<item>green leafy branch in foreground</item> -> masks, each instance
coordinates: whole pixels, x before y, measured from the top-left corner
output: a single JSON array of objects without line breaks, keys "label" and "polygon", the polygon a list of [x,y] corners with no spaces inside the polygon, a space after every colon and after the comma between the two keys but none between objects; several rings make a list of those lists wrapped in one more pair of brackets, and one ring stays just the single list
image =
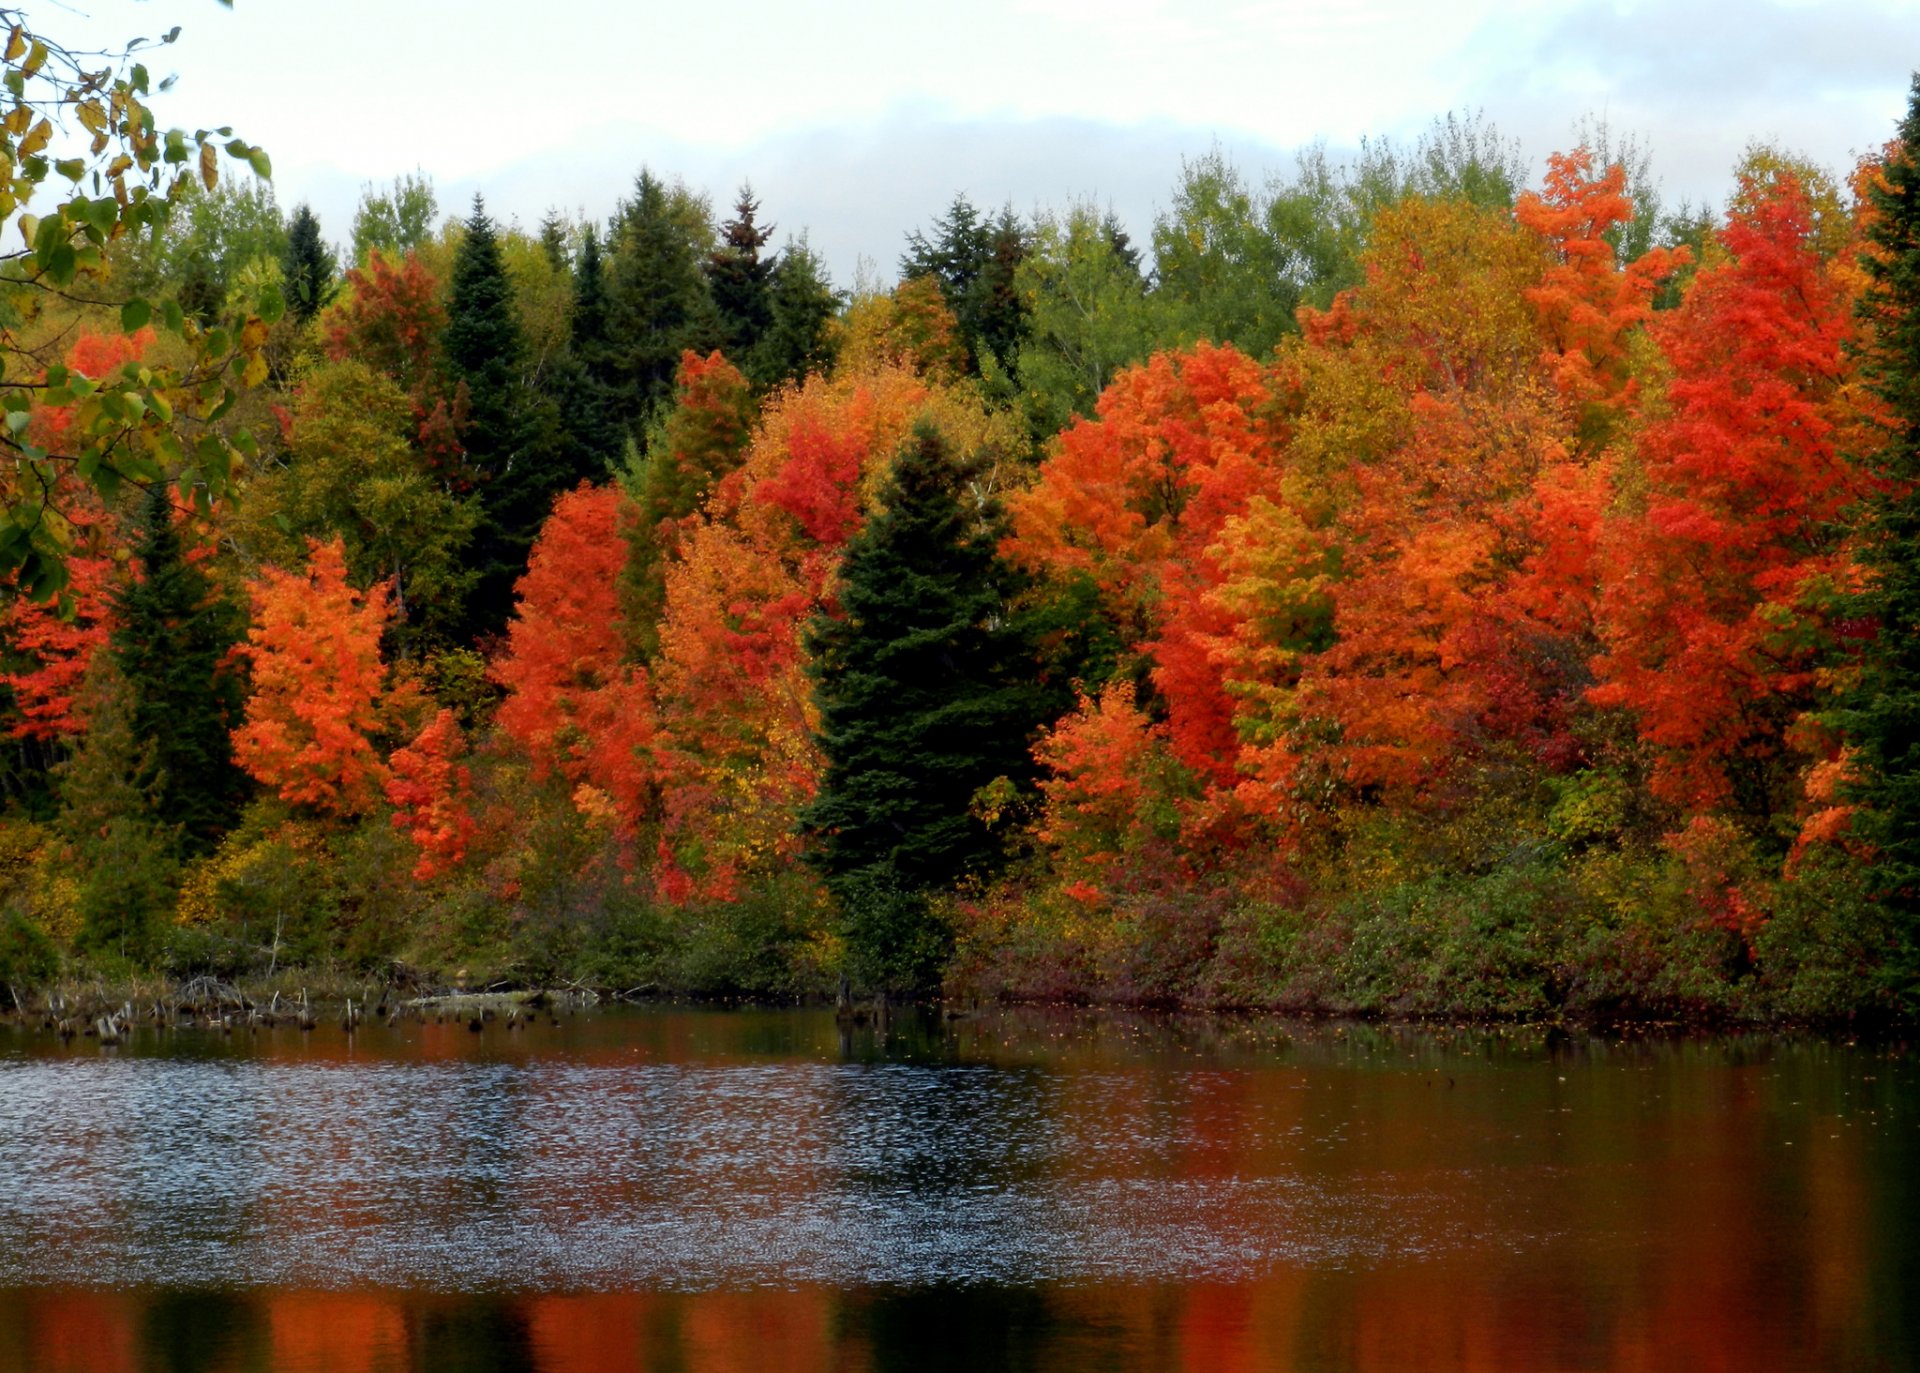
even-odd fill
[{"label": "green leafy branch in foreground", "polygon": [[[150,42],[138,38],[118,52],[80,52],[32,29],[21,9],[0,7],[5,54],[0,63],[0,243],[23,245],[0,256],[0,573],[31,599],[49,599],[67,587],[66,556],[77,538],[70,507],[88,489],[111,501],[123,485],[174,481],[203,511],[227,491],[235,466],[251,454],[250,440],[218,428],[244,389],[264,379],[266,330],[284,310],[277,285],[263,287],[251,313],[233,323],[204,328],[171,300],[161,304],[111,293],[109,248],[134,234],[158,232],[196,180],[209,190],[218,183],[221,151],[264,178],[272,174],[267,154],[224,129],[159,129],[148,102],[156,86],[138,55]],[[102,377],[87,376],[57,360],[49,306],[117,309],[124,332],[155,326],[181,341],[164,363],[127,362]],[[57,428],[34,423],[35,414],[57,408],[65,418]],[[178,39],[177,26],[157,40],[162,47]]]}]

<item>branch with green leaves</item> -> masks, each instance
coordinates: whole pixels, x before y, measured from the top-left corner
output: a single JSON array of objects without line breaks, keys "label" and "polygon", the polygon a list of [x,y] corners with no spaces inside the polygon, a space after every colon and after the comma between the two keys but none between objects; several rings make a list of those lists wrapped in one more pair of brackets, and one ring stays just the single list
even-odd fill
[{"label": "branch with green leaves", "polygon": [[[0,252],[0,577],[31,599],[48,599],[64,591],[75,526],[65,507],[90,491],[111,502],[124,486],[172,482],[203,511],[228,491],[236,467],[252,454],[247,435],[228,436],[220,426],[244,390],[264,380],[266,331],[284,309],[277,286],[267,285],[239,318],[206,326],[186,315],[177,302],[131,297],[114,289],[109,246],[132,235],[161,232],[173,207],[198,183],[210,191],[219,181],[222,152],[265,179],[272,173],[267,154],[226,129],[160,129],[148,101],[156,88],[141,56],[146,48],[174,43],[177,27],[152,44],[139,38],[118,51],[79,51],[32,29],[23,10],[0,7],[4,46],[0,74],[0,243],[22,246]],[[89,376],[51,356],[44,317],[53,303],[78,308],[117,308],[119,329],[131,333],[154,326],[185,344],[185,361],[162,366],[131,359],[102,376]],[[32,422],[36,413],[54,408],[66,413],[55,440]]]}]

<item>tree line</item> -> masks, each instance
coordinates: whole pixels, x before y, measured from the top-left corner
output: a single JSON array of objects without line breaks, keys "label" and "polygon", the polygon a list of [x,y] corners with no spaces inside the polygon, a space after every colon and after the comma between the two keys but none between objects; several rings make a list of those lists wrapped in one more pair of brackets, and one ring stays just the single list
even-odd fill
[{"label": "tree line", "polygon": [[[1444,118],[1410,149],[1375,142],[1345,165],[1308,149],[1293,175],[1256,188],[1218,152],[1192,160],[1143,249],[1099,207],[983,213],[963,194],[905,239],[895,286],[843,293],[799,234],[778,248],[749,187],[720,219],[699,194],[644,169],[608,222],[500,226],[481,200],[444,221],[424,173],[368,190],[339,250],[304,206],[283,217],[264,183],[188,180],[163,223],[105,234],[85,283],[10,335],[52,383],[9,429],[48,462],[64,605],[18,581],[4,613],[8,817],[1,831],[7,957],[44,975],[63,960],[237,973],[313,960],[464,966],[682,990],[789,996],[833,985],[1365,1010],[1835,1016],[1908,1010],[1914,991],[1911,645],[1917,119],[1843,177],[1765,147],[1744,157],[1727,207],[1661,211],[1644,151],[1592,127],[1537,180],[1483,120]],[[245,384],[203,410],[200,464],[106,480],[67,455],[73,434],[159,431],[149,378],[217,343]]]}]

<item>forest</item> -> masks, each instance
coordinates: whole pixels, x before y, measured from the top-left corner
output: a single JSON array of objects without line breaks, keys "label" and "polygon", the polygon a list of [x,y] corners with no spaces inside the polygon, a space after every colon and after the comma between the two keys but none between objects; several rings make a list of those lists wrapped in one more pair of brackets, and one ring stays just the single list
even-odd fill
[{"label": "forest", "polygon": [[877,992],[1407,1015],[1825,1021],[1911,1015],[1920,998],[1920,103],[1856,166],[1837,170],[1755,143],[1724,207],[1662,206],[1650,148],[1592,124],[1537,173],[1485,119],[1445,115],[1416,143],[1303,149],[1291,174],[1259,182],[1217,150],[1190,159],[1143,243],[1095,203],[1021,213],[957,197],[904,234],[896,271],[847,287],[744,186],[729,205],[644,166],[609,221],[500,222],[482,201],[444,208],[426,171],[367,188],[350,227],[275,201],[266,154],[223,131],[157,133],[137,62],[92,75],[16,26],[0,106],[0,213],[34,204],[0,269],[6,595],[0,605],[0,981],[20,991],[59,979],[384,977],[775,1000]]}]

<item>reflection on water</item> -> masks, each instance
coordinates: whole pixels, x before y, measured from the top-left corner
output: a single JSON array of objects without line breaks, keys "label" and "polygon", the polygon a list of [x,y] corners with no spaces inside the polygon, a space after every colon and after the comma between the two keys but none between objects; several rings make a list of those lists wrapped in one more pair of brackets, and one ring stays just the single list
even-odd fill
[{"label": "reflection on water", "polygon": [[1904,1048],[1771,1039],[1612,1042],[1527,1031],[1378,1029],[1020,1011],[847,1034],[822,1013],[643,1011],[471,1034],[462,1023],[234,1035],[147,1032],[116,1051],[0,1031],[0,1369],[764,1368],[1891,1369],[1920,1365],[1919,1069]]}]

